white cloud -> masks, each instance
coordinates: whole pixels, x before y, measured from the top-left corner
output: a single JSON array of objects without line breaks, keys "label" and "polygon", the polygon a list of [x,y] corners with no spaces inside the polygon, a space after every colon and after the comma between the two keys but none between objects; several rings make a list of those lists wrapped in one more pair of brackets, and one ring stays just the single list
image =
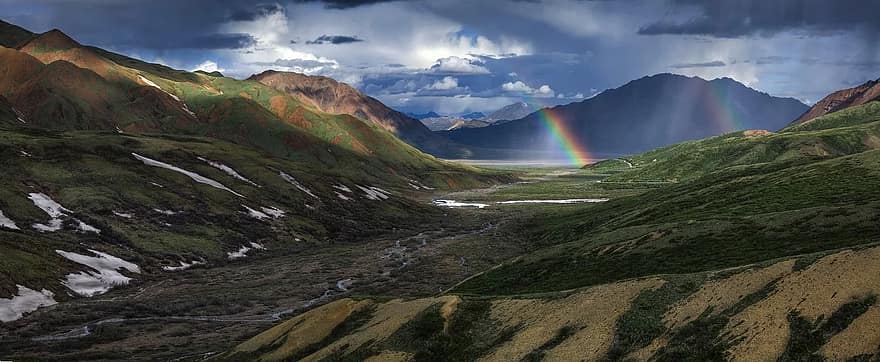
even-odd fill
[{"label": "white cloud", "polygon": [[533,95],[536,97],[542,98],[547,97],[553,97],[555,94],[554,90],[549,86],[547,85],[542,85],[537,89],[533,91]]},{"label": "white cloud", "polygon": [[480,64],[480,61],[476,59],[469,59],[456,56],[451,56],[449,57],[438,59],[434,65],[430,68],[433,72],[440,73],[477,74],[490,74],[489,70]]},{"label": "white cloud", "polygon": [[502,90],[509,92],[516,92],[529,93],[533,91],[533,89],[521,81],[517,81],[513,82],[509,82],[502,84]]},{"label": "white cloud", "polygon": [[555,91],[548,85],[542,85],[536,89],[529,86],[523,82],[518,80],[514,82],[509,82],[502,84],[502,90],[506,92],[519,93],[530,94],[537,98],[550,98],[555,96]]},{"label": "white cloud", "polygon": [[213,72],[221,72],[221,73],[225,71],[225,69],[220,68],[216,62],[210,60],[206,60],[191,70],[193,71],[202,71],[210,73]]},{"label": "white cloud", "polygon": [[448,76],[436,81],[425,89],[434,90],[447,90],[454,89],[458,87],[458,78]]}]

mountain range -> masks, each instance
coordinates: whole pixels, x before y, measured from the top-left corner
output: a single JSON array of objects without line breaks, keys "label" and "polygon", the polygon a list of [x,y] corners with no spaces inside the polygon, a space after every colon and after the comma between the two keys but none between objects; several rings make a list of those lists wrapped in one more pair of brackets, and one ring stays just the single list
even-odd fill
[{"label": "mountain range", "polygon": [[548,112],[553,120],[572,132],[568,136],[598,157],[637,153],[653,148],[688,140],[702,138],[735,130],[756,129],[778,130],[805,112],[809,108],[796,99],[774,97],[747,87],[729,78],[710,80],[671,74],[659,74],[632,81],[618,88],[607,90],[592,98],[579,102],[548,108],[531,114],[521,119],[483,128],[465,128],[442,133],[455,142],[474,147],[477,153],[472,157],[479,158],[487,154],[489,158],[505,157],[510,158],[528,157],[527,149],[535,158],[561,155],[552,131],[545,122]]}]

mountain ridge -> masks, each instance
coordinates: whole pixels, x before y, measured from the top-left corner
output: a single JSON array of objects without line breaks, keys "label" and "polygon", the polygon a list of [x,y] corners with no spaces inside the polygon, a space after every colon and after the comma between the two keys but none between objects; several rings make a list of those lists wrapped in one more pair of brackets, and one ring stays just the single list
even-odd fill
[{"label": "mountain ridge", "polygon": [[[774,97],[747,87],[729,78],[720,78],[709,81],[701,78],[662,73],[633,80],[617,88],[607,90],[594,97],[578,102],[546,108],[553,113],[556,122],[562,122],[574,138],[591,152],[600,156],[630,154],[691,139],[697,139],[728,132],[732,129],[746,129],[753,128],[779,130],[808,108],[797,99]],[[445,133],[450,139],[469,146],[501,150],[548,150],[557,147],[549,131],[542,123],[540,113],[534,112],[523,118],[486,128],[462,129]]]}]

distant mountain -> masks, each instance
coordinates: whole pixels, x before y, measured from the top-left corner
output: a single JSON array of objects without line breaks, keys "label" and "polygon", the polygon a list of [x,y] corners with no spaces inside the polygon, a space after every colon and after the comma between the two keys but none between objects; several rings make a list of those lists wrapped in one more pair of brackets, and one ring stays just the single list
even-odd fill
[{"label": "distant mountain", "polygon": [[426,127],[432,131],[442,131],[449,130],[452,126],[461,121],[465,121],[464,119],[455,117],[448,117],[441,116],[437,117],[433,117],[420,119],[420,120]]},{"label": "distant mountain", "polygon": [[461,120],[452,125],[448,130],[453,130],[463,128],[480,128],[489,126],[494,123],[486,121],[475,119],[473,120]]},{"label": "distant mountain", "polygon": [[491,122],[508,121],[522,118],[535,111],[536,108],[531,106],[525,102],[518,102],[506,106],[484,117],[483,120]]},{"label": "distant mountain", "polygon": [[406,113],[406,115],[414,119],[421,120],[428,118],[437,118],[442,117],[441,115],[436,113],[432,111],[425,113],[418,114],[420,113]]},{"label": "distant mountain", "polygon": [[323,112],[335,114],[349,114],[368,121],[391,132],[412,145],[426,152],[445,157],[456,157],[464,153],[463,148],[454,145],[443,137],[434,133],[419,121],[386,106],[379,101],[360,92],[347,84],[338,82],[331,78],[319,76],[310,76],[298,73],[269,70],[252,76],[248,80],[258,82],[286,93],[303,103],[311,106]]},{"label": "distant mountain", "polygon": [[818,102],[806,112],[792,122],[792,125],[800,124],[806,122],[823,115],[876,100],[880,100],[880,79],[876,80],[870,81],[856,87],[840,90],[830,94]]},{"label": "distant mountain", "polygon": [[[777,130],[785,126],[793,119],[807,110],[807,106],[795,99],[774,97],[747,87],[729,78],[724,78],[708,81],[700,78],[669,74],[659,74],[632,81],[616,89],[608,90],[595,97],[576,103],[553,107],[542,111],[551,113],[550,118],[570,131],[570,136],[595,156],[601,157],[642,152],[646,150],[687,140],[702,138],[736,130],[751,129],[764,129]],[[485,128],[459,129],[445,133],[453,140],[463,144],[481,148],[481,153],[492,148],[491,158],[502,157],[505,151],[522,154],[525,150],[536,155],[545,149],[557,157],[563,155],[553,133],[548,127],[545,115],[536,112],[518,120]],[[471,157],[480,158],[485,156],[478,153]]]},{"label": "distant mountain", "polygon": [[460,118],[465,119],[472,120],[481,119],[485,117],[485,114],[481,112],[472,112],[460,116]]}]

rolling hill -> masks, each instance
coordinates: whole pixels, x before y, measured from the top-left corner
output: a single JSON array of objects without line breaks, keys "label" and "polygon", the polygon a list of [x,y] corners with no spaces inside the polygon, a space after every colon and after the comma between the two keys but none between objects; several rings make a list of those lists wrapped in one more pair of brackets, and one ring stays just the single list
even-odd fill
[{"label": "rolling hill", "polygon": [[[776,130],[784,127],[808,108],[795,99],[774,97],[747,87],[729,78],[708,80],[671,74],[659,74],[632,81],[618,88],[607,90],[592,98],[579,102],[550,108],[548,111],[572,133],[572,137],[598,158],[642,152],[650,149],[693,139],[698,139],[731,131],[754,128]],[[444,133],[450,138],[465,145],[487,149],[518,151],[528,150],[561,153],[556,147],[550,129],[543,123],[543,111],[533,113],[524,118],[487,128],[462,129]]]},{"label": "rolling hill", "polygon": [[350,86],[327,77],[317,76],[309,76],[297,73],[272,71],[272,70],[251,76],[248,80],[255,81],[289,94],[302,103],[324,112],[336,114],[350,114],[370,122],[394,134],[423,151],[442,157],[460,157],[467,151],[462,147],[454,144],[448,140],[432,132],[420,122],[388,107],[377,100],[358,91]]},{"label": "rolling hill", "polygon": [[0,263],[0,319],[6,323],[28,312],[35,293],[44,300],[40,306],[100,294],[133,281],[165,275],[196,265],[214,267],[263,252],[286,253],[332,243],[354,242],[436,216],[439,211],[415,200],[431,190],[473,187],[511,179],[507,175],[441,161],[412,147],[381,126],[352,115],[328,113],[257,81],[242,81],[215,74],[180,71],[80,44],[56,29],[37,35],[3,22],[0,32],[2,44],[17,44],[15,48],[0,47],[0,158],[4,176],[0,186],[0,254],[6,256]]},{"label": "rolling hill", "polygon": [[858,86],[837,91],[825,97],[814,105],[805,113],[792,122],[793,125],[804,123],[821,116],[854,106],[860,105],[880,99],[880,79],[868,81]]}]

